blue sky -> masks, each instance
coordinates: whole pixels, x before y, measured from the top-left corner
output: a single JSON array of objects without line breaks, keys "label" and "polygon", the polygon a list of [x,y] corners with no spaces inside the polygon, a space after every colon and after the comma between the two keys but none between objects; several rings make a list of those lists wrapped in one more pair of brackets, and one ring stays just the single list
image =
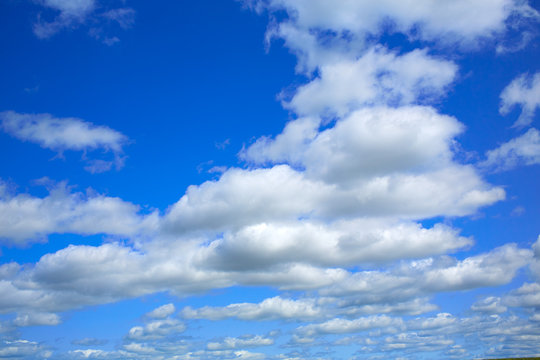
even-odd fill
[{"label": "blue sky", "polygon": [[160,2],[80,0],[8,0],[0,3],[0,192],[0,359],[466,359],[540,355],[540,192],[540,133],[537,129],[540,103],[539,32],[540,2],[515,0],[436,1],[246,0]]}]

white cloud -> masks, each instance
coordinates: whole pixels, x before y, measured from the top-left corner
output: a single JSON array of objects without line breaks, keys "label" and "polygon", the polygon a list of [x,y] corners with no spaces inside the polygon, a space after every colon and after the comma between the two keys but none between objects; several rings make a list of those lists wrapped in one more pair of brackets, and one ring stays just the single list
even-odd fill
[{"label": "white cloud", "polygon": [[516,105],[521,106],[521,114],[513,126],[522,127],[528,125],[533,121],[533,118],[537,108],[540,107],[540,72],[538,72],[533,75],[523,74],[512,81],[501,93],[501,101],[500,112],[504,115],[510,112],[511,109]]},{"label": "white cloud", "polygon": [[52,326],[57,325],[61,322],[60,318],[57,314],[49,313],[28,313],[26,314],[19,314],[14,321],[15,325],[20,327],[33,326],[45,325]]},{"label": "white cloud", "polygon": [[379,45],[370,49],[358,59],[332,62],[321,66],[319,72],[320,76],[309,83],[298,88],[293,98],[285,106],[293,110],[301,116],[315,116],[321,114],[332,116],[343,116],[364,105],[383,104],[388,104],[400,105],[426,101],[441,96],[453,79],[457,70],[457,66],[450,62],[437,59],[428,55],[426,50],[417,50],[401,55],[391,52]]},{"label": "white cloud", "polygon": [[472,241],[468,238],[460,237],[455,230],[439,224],[429,229],[422,228],[418,223],[394,223],[378,220],[355,220],[338,222],[330,225],[308,221],[281,223],[264,223],[244,227],[235,233],[227,233],[220,239],[214,241],[201,250],[197,262],[202,267],[226,270],[252,270],[265,269],[278,264],[297,263],[305,263],[320,266],[344,266],[365,263],[378,263],[407,258],[417,258],[437,254],[441,254],[470,245]]},{"label": "white cloud", "polygon": [[122,236],[134,236],[154,228],[158,222],[157,213],[146,215],[139,215],[140,207],[117,198],[94,194],[86,195],[79,193],[72,193],[65,183],[60,183],[53,186],[48,196],[42,198],[24,194],[11,195],[7,190],[0,192],[0,241],[21,246],[33,241],[41,241],[48,235],[54,233],[72,233],[85,235],[98,234],[104,234]]},{"label": "white cloud", "polygon": [[87,151],[97,150],[110,151],[114,156],[114,161],[96,160],[90,159],[86,170],[93,172],[101,172],[109,170],[113,164],[119,169],[123,166],[123,146],[127,144],[128,138],[121,133],[106,126],[98,126],[77,118],[56,118],[49,114],[23,114],[10,111],[0,112],[0,129],[6,133],[20,140],[38,144],[43,148],[55,151],[61,154],[67,150],[84,151],[85,155]]},{"label": "white cloud", "polygon": [[526,283],[516,290],[512,292],[507,296],[503,300],[506,305],[514,307],[522,307],[529,308],[540,309],[540,283]]},{"label": "white cloud", "polygon": [[170,303],[171,304],[166,304],[157,308],[146,314],[147,317],[158,319],[163,319],[173,314],[176,310],[174,304]]},{"label": "white cloud", "polygon": [[353,317],[359,314],[397,314],[418,315],[431,312],[439,309],[436,305],[429,303],[427,298],[417,298],[408,301],[393,303],[384,303],[384,302],[359,306],[350,305],[350,303],[354,303],[354,301],[343,301],[337,303],[341,305],[341,313],[349,317]]},{"label": "white cloud", "polygon": [[48,358],[50,354],[43,346],[35,342],[30,341],[26,340],[5,340],[0,342],[0,358],[9,359],[14,358],[12,359],[30,358],[35,359],[44,358]]},{"label": "white cloud", "polygon": [[367,38],[378,37],[385,32],[394,33],[398,32],[406,34],[409,38],[453,44],[474,45],[481,40],[503,34],[509,23],[519,26],[527,19],[537,20],[539,16],[535,10],[523,2],[511,0],[482,0],[473,2],[462,0],[458,1],[446,0],[442,1],[428,0],[413,1],[387,0],[374,2],[341,0],[330,3],[323,0],[279,0],[257,1],[252,0],[247,3],[254,3],[260,8],[268,8],[271,12],[286,10],[289,16],[270,30],[268,37],[280,37],[285,40],[285,44],[298,55],[301,68],[310,69],[344,56],[351,58],[356,56],[364,50],[368,42]]},{"label": "white cloud", "polygon": [[248,336],[233,338],[235,337],[227,337],[220,342],[209,342],[206,347],[210,350],[220,350],[233,349],[253,347],[268,346],[274,344],[274,339],[257,335],[255,336]]},{"label": "white cloud", "polygon": [[401,319],[389,317],[385,315],[362,317],[354,320],[350,320],[338,318],[317,324],[311,324],[297,328],[298,333],[304,336],[312,336],[328,334],[337,334],[354,333],[379,328],[384,328],[389,329],[401,327],[403,323]]},{"label": "white cloud", "polygon": [[300,300],[284,299],[280,297],[274,297],[266,299],[260,303],[245,303],[231,304],[225,307],[204,307],[196,309],[190,307],[186,307],[181,311],[182,317],[190,319],[203,319],[218,320],[230,318],[237,318],[243,320],[261,320],[284,319],[309,319],[321,316],[321,309],[315,304],[313,300]]},{"label": "white cloud", "polygon": [[95,9],[95,0],[42,0],[41,3],[42,5],[59,11],[62,13],[70,16],[83,17]]},{"label": "white cloud", "polygon": [[407,328],[415,330],[430,330],[437,329],[451,325],[456,322],[456,318],[452,314],[446,313],[438,313],[435,317],[427,318],[419,318],[412,320],[407,323]]},{"label": "white cloud", "polygon": [[502,171],[509,170],[519,165],[529,165],[540,164],[540,133],[537,129],[531,128],[524,134],[509,141],[486,153],[486,160],[478,164],[482,167],[496,171]]},{"label": "white cloud", "polygon": [[437,259],[429,258],[418,261],[412,261],[387,271],[369,271],[354,273],[344,280],[329,287],[319,290],[323,295],[340,297],[345,300],[348,295],[352,304],[367,304],[387,302],[391,299],[395,302],[422,295],[443,292],[467,290],[475,288],[502,285],[511,281],[519,269],[531,263],[532,259],[532,251],[525,249],[520,249],[514,244],[508,244],[486,253],[470,257],[460,261],[444,256]]},{"label": "white cloud", "polygon": [[498,297],[493,297],[491,296],[478,301],[470,307],[472,311],[490,314],[499,314],[503,313],[507,311],[507,307],[501,304],[501,299]]},{"label": "white cloud", "polygon": [[154,340],[162,338],[167,336],[173,333],[180,333],[185,331],[186,327],[183,323],[178,320],[174,319],[166,319],[160,320],[153,321],[145,325],[144,327],[140,326],[136,326],[131,328],[126,336],[127,339],[135,341],[141,341]]},{"label": "white cloud", "polygon": [[382,348],[385,352],[390,352],[394,351],[400,354],[409,353],[413,353],[417,354],[423,352],[438,351],[449,348],[450,346],[454,345],[454,341],[443,336],[435,336],[423,335],[421,336],[415,333],[400,333],[400,334],[386,338]]}]

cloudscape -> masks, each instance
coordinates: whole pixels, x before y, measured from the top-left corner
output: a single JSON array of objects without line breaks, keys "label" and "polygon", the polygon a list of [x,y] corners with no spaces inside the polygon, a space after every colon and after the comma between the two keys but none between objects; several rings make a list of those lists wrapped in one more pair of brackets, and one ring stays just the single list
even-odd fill
[{"label": "cloudscape", "polygon": [[0,152],[0,359],[202,359],[479,359],[540,356],[540,133],[537,129],[540,103],[540,2],[532,0],[196,0],[151,2],[136,0],[11,0],[0,2]]}]

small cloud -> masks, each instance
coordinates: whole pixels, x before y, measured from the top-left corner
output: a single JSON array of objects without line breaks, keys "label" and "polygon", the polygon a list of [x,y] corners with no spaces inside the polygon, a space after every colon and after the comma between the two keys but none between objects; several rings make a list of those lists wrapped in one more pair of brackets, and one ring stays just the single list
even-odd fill
[{"label": "small cloud", "polygon": [[533,120],[534,115],[538,107],[540,107],[540,72],[538,72],[533,75],[527,74],[523,74],[512,81],[502,92],[500,96],[501,100],[500,113],[504,115],[508,114],[515,105],[521,106],[521,113],[518,119],[514,124],[514,127],[523,127],[529,125]]},{"label": "small cloud", "polygon": [[[77,151],[83,151],[83,159],[88,161],[88,165],[84,168],[91,173],[98,173],[110,170],[114,164],[118,170],[123,166],[124,161],[123,152],[123,146],[129,142],[127,136],[106,126],[100,126],[75,118],[56,118],[49,114],[24,114],[11,111],[0,112],[0,130],[20,140],[35,143],[44,148],[56,151],[61,158],[64,151],[68,150]],[[113,153],[114,161],[95,159],[87,159],[87,151],[101,150]]]},{"label": "small cloud", "polygon": [[224,150],[229,144],[230,146],[230,138],[227,138],[227,139],[221,142],[215,142],[215,147],[220,150]]},{"label": "small cloud", "polygon": [[165,305],[161,306],[146,314],[146,316],[151,318],[158,319],[163,319],[173,314],[176,310],[174,304],[170,303]]},{"label": "small cloud", "polygon": [[537,129],[531,128],[526,133],[507,142],[492,150],[486,151],[486,160],[478,164],[482,168],[496,172],[507,171],[521,165],[531,165],[540,164],[540,133]]}]

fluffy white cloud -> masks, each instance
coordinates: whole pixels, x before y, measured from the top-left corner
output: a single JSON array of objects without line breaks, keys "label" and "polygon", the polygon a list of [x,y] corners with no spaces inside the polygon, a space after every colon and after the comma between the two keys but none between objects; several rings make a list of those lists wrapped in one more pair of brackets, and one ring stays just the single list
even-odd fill
[{"label": "fluffy white cloud", "polygon": [[436,305],[429,303],[427,298],[417,298],[408,301],[393,303],[384,303],[370,304],[358,306],[349,305],[355,301],[336,301],[340,307],[338,312],[349,317],[353,317],[359,314],[365,315],[368,314],[397,314],[418,315],[431,312],[439,309]]},{"label": "fluffy white cloud", "polygon": [[114,156],[114,162],[102,160],[90,160],[87,169],[91,172],[102,172],[108,170],[113,164],[118,168],[123,167],[123,147],[128,142],[128,138],[121,133],[106,126],[98,126],[77,118],[56,118],[49,114],[23,114],[12,111],[0,112],[0,129],[6,133],[20,140],[36,143],[45,148],[61,153],[66,150],[89,151],[99,149],[112,152]]},{"label": "fluffy white cloud", "polygon": [[35,342],[30,341],[26,340],[13,340],[11,341],[5,340],[0,343],[0,358],[9,359],[22,359],[26,358],[41,359],[45,359],[51,357],[51,352],[47,350],[41,345]]},{"label": "fluffy white cloud", "polygon": [[471,306],[471,310],[478,312],[486,313],[491,314],[498,314],[503,313],[507,311],[507,307],[501,304],[501,299],[498,297],[494,297],[490,296],[477,302]]},{"label": "fluffy white cloud", "polygon": [[60,322],[60,318],[57,314],[49,313],[30,313],[26,314],[19,314],[14,321],[14,325],[21,327],[27,326],[46,325],[58,325]]},{"label": "fluffy white cloud", "polygon": [[454,341],[441,336],[435,336],[423,335],[421,336],[415,333],[401,333],[399,334],[385,338],[384,346],[383,344],[381,348],[387,352],[395,351],[400,354],[411,352],[412,353],[418,353],[442,350],[454,345]]},{"label": "fluffy white cloud", "polygon": [[451,146],[453,137],[462,132],[463,126],[455,118],[438,114],[433,108],[412,106],[408,107],[392,108],[384,107],[368,108],[358,111],[339,121],[332,127],[318,131],[319,123],[309,118],[302,118],[288,123],[283,132],[274,139],[263,137],[240,154],[244,159],[257,164],[286,162],[305,167],[307,172],[315,176],[330,180],[331,172],[338,172],[333,178],[363,178],[391,174],[395,172],[411,172],[448,166],[453,155]]},{"label": "fluffy white cloud", "polygon": [[394,33],[398,32],[406,34],[409,38],[431,41],[435,40],[441,43],[460,43],[469,46],[481,39],[490,38],[505,31],[510,22],[520,25],[526,19],[538,20],[538,13],[522,1],[506,0],[453,1],[449,0],[440,1],[430,0],[413,1],[387,0],[374,2],[341,0],[330,3],[323,0],[252,0],[246,2],[256,5],[259,9],[266,8],[272,12],[284,10],[288,13],[288,17],[269,31],[268,37],[280,37],[284,39],[287,46],[297,53],[302,68],[310,69],[344,56],[354,57],[366,47],[367,38],[377,37],[386,32]]},{"label": "fluffy white cloud", "polygon": [[444,256],[437,259],[429,258],[423,260],[410,262],[386,271],[369,271],[354,273],[343,281],[320,291],[323,295],[340,297],[345,300],[347,296],[351,297],[350,304],[367,304],[383,302],[390,300],[398,301],[431,293],[466,290],[474,288],[501,285],[510,282],[514,277],[517,271],[532,261],[532,251],[525,249],[519,249],[513,244],[509,244],[486,253],[470,257],[460,261]]},{"label": "fluffy white cloud", "polygon": [[365,263],[378,263],[407,258],[417,258],[437,254],[441,254],[470,245],[472,240],[458,236],[455,230],[440,224],[430,229],[426,229],[415,223],[392,223],[387,221],[361,220],[343,221],[329,225],[307,221],[283,223],[264,223],[245,227],[234,233],[227,233],[220,239],[214,241],[200,251],[200,258],[196,261],[203,267],[226,270],[249,270],[266,269],[278,264],[303,263],[321,266],[344,266]]},{"label": "fluffy white cloud", "polygon": [[419,318],[412,320],[407,323],[407,328],[414,330],[430,330],[437,329],[451,325],[456,322],[456,318],[452,314],[446,313],[438,313],[435,317],[427,318]]},{"label": "fluffy white cloud", "polygon": [[210,350],[220,350],[233,349],[253,347],[268,346],[274,344],[274,339],[258,335],[256,336],[247,336],[235,338],[231,337],[227,337],[220,342],[209,342],[206,347]]},{"label": "fluffy white cloud", "polygon": [[204,307],[196,309],[190,307],[186,307],[181,311],[182,317],[190,319],[203,319],[218,320],[230,318],[237,318],[243,320],[260,320],[283,319],[311,319],[321,316],[321,308],[315,304],[313,300],[301,300],[284,299],[280,297],[274,297],[266,299],[260,303],[245,303],[231,304],[225,307]]},{"label": "fluffy white cloud", "polygon": [[94,194],[85,195],[81,193],[72,193],[65,183],[54,184],[47,196],[42,198],[24,194],[13,195],[8,192],[4,183],[0,183],[0,241],[18,245],[24,245],[32,241],[39,241],[45,239],[47,235],[54,233],[73,233],[85,235],[98,234],[104,234],[122,236],[135,236],[156,227],[158,219],[157,213],[146,215],[140,215],[138,206],[117,198]]},{"label": "fluffy white cloud", "polygon": [[354,320],[350,320],[338,318],[317,324],[311,324],[297,328],[299,334],[310,337],[312,336],[328,334],[341,334],[359,332],[379,328],[391,329],[400,327],[403,323],[401,319],[389,317],[385,315],[376,316],[362,317]]},{"label": "fluffy white cloud", "polygon": [[170,303],[171,304],[166,304],[157,308],[146,314],[147,317],[158,319],[163,319],[173,314],[176,310],[174,304]]},{"label": "fluffy white cloud", "polygon": [[516,307],[523,307],[527,308],[540,309],[540,283],[526,283],[518,289],[514,291],[510,294],[504,298],[504,303],[509,306]]},{"label": "fluffy white cloud", "polygon": [[159,320],[153,321],[149,323],[144,326],[137,326],[130,329],[126,337],[128,340],[139,341],[153,340],[160,339],[172,333],[179,333],[185,331],[186,327],[183,323],[178,320],[174,319],[165,319],[163,320]]},{"label": "fluffy white cloud", "polygon": [[394,22],[395,31],[409,32],[416,25],[421,25],[422,36],[431,37],[452,33],[465,37],[473,37],[486,35],[504,29],[506,19],[511,12],[518,10],[518,3],[510,0],[501,0],[489,1],[483,0],[471,2],[467,1],[453,1],[447,0],[440,2],[433,0],[407,1],[385,0],[375,3],[367,1],[352,1],[340,0],[331,4],[322,0],[309,1],[305,0],[296,1],[288,0],[270,0],[268,6],[278,8],[285,8],[298,25],[304,28],[317,28],[332,29],[337,31],[352,30],[376,33],[383,28],[383,19],[388,18]]},{"label": "fluffy white cloud", "polygon": [[521,106],[521,113],[514,125],[520,127],[528,125],[533,121],[533,117],[537,108],[540,107],[540,72],[538,72],[533,75],[523,74],[515,79],[505,88],[501,94],[501,102],[500,111],[502,115],[506,114],[516,105]]},{"label": "fluffy white cloud", "polygon": [[478,164],[482,167],[496,171],[500,171],[509,170],[519,165],[529,165],[540,164],[540,133],[537,129],[531,128],[526,133],[507,142],[501,145],[495,149],[491,150],[486,153],[486,160]]},{"label": "fluffy white cloud", "polygon": [[423,102],[442,95],[444,90],[452,82],[458,67],[450,62],[437,59],[429,56],[426,50],[417,50],[401,55],[391,52],[379,45],[370,49],[357,60],[338,61],[334,63],[321,65],[318,78],[298,88],[293,98],[285,105],[300,115],[314,116],[322,114],[332,116],[343,116],[364,105],[383,104],[408,104],[419,101]]}]

